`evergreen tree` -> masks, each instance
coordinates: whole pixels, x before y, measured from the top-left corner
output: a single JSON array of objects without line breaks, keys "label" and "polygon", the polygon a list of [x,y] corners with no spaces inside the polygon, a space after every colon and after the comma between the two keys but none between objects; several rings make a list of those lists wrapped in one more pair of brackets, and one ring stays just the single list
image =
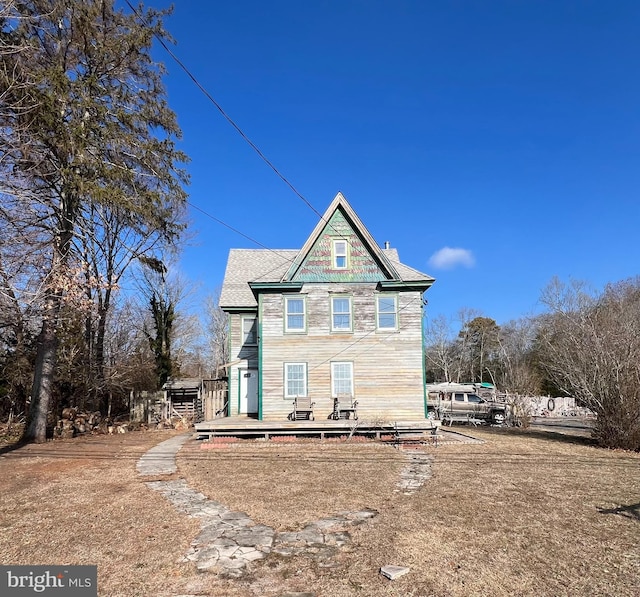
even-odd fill
[{"label": "evergreen tree", "polygon": [[138,16],[115,9],[114,0],[16,0],[5,3],[0,14],[0,164],[3,203],[14,207],[6,213],[23,213],[22,230],[34,230],[47,264],[39,304],[40,326],[28,426],[24,439],[44,441],[52,388],[61,311],[77,277],[77,247],[96,206],[115,214],[125,230],[142,237],[155,233],[166,243],[175,242],[182,228],[179,217],[184,208],[187,177],[181,166],[187,157],[174,146],[181,134],[174,115],[168,106],[162,80],[164,68],[150,57],[153,37],[168,38],[162,24],[167,12],[139,7]]}]

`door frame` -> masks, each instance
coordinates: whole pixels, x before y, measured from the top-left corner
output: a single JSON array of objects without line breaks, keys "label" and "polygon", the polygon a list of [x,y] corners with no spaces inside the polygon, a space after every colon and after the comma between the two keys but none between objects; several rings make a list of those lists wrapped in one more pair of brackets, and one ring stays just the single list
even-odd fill
[{"label": "door frame", "polygon": [[[258,386],[258,369],[256,368],[242,367],[244,368],[238,368],[238,415],[258,415],[259,411],[258,396],[259,389]],[[246,408],[244,412],[242,411],[243,401],[243,380],[251,376],[255,376],[255,396],[254,401],[255,411],[249,411],[249,397],[248,393],[249,385],[247,382],[245,389],[247,393]]]}]

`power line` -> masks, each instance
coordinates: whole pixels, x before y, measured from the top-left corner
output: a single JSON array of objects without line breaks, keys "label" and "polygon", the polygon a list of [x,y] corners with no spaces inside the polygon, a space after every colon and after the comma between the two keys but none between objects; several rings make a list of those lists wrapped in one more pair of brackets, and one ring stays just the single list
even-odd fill
[{"label": "power line", "polygon": [[[339,236],[343,237],[324,216],[304,196],[265,155],[259,148],[244,132],[200,82],[197,78],[169,47],[160,35],[153,31],[154,36],[168,54],[212,104],[241,137],[289,188],[298,197],[323,221],[335,231]],[[277,251],[268,247],[251,237],[202,209],[191,202],[187,201],[190,206],[209,218],[266,250],[272,252],[282,259],[294,264],[296,260],[287,258]],[[348,350],[372,334],[376,330],[372,330],[343,349],[337,352],[332,358]],[[148,27],[146,19],[128,0],[124,0],[132,12]],[[397,315],[413,303],[417,299],[413,299],[406,305],[397,311]],[[317,364],[314,369],[331,360],[329,359]],[[353,246],[349,238],[343,238],[349,245]],[[390,336],[392,331],[383,336],[383,340]],[[369,350],[373,347],[368,347],[365,351]],[[403,329],[403,325],[397,329]]]},{"label": "power line", "polygon": [[[169,55],[216,108],[225,119],[257,154],[292,191],[316,214],[323,220],[323,215],[319,212],[314,207],[264,154],[227,113],[223,108],[192,73],[189,69],[168,46],[161,36],[154,32],[154,36]],[[125,0],[130,9],[135,13],[145,26],[148,26],[144,16],[127,0]]]},{"label": "power line", "polygon": [[[244,132],[240,127],[226,112],[223,108],[207,90],[190,70],[168,46],[162,37],[154,31],[150,29],[157,40],[168,54],[192,81],[196,86],[215,107],[220,113],[242,138],[273,171],[293,192],[299,198],[323,221],[332,228],[335,233],[353,247],[350,240],[336,230],[330,222],[325,219],[323,214],[318,211],[312,204],[282,173],[265,155],[259,148]],[[124,0],[132,11],[142,22],[145,26],[149,28],[148,24],[144,16],[131,4],[129,0]],[[230,229],[248,238],[243,234],[224,223],[211,216],[210,217]],[[194,206],[191,202],[188,204],[202,212],[202,210]]]}]

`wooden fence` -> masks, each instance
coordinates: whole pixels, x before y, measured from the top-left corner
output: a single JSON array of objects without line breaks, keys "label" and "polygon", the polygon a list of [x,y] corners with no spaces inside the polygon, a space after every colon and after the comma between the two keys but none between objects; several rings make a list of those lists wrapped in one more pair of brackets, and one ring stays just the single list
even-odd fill
[{"label": "wooden fence", "polygon": [[227,383],[226,379],[208,379],[202,381],[202,397],[204,409],[204,420],[212,420],[216,418],[228,416],[228,396]]}]

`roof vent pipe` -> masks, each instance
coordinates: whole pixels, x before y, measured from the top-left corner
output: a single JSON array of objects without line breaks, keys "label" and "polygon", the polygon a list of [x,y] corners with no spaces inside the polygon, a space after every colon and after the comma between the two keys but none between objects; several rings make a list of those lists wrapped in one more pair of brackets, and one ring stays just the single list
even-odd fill
[{"label": "roof vent pipe", "polygon": [[384,246],[384,247],[387,251],[390,247],[390,245],[389,241],[385,241]]}]

